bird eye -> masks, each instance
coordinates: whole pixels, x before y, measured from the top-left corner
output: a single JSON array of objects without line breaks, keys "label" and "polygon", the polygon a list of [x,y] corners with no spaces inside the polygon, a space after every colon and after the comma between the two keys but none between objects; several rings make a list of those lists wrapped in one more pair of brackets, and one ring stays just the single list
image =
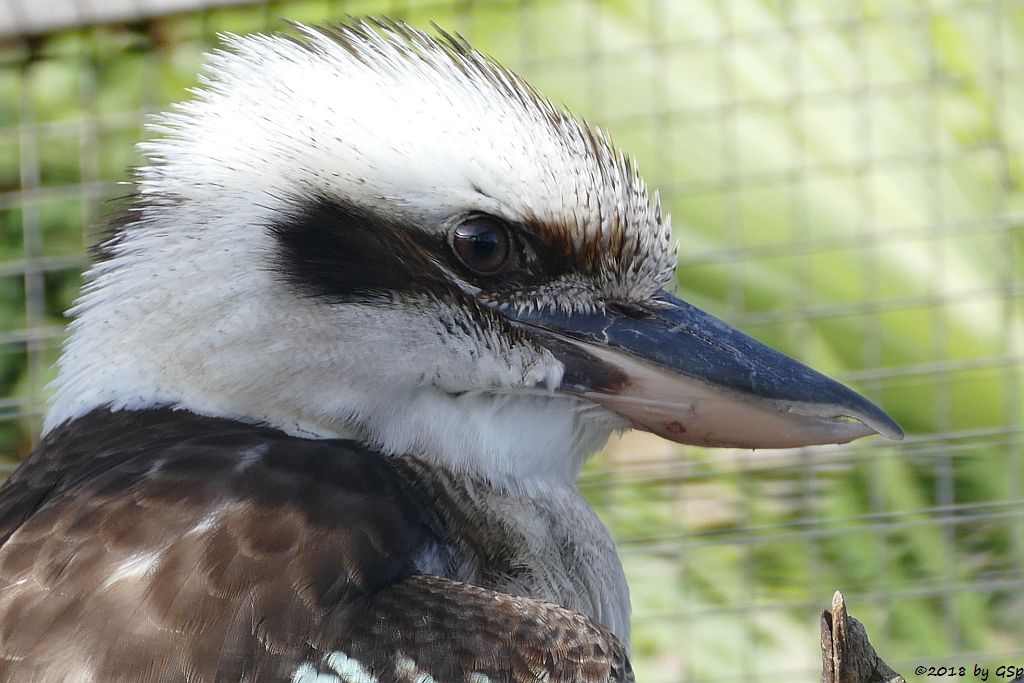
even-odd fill
[{"label": "bird eye", "polygon": [[499,272],[508,261],[511,251],[509,234],[504,225],[497,220],[486,217],[475,217],[467,220],[457,226],[452,235],[452,247],[457,257],[466,268],[479,275],[493,275]]}]

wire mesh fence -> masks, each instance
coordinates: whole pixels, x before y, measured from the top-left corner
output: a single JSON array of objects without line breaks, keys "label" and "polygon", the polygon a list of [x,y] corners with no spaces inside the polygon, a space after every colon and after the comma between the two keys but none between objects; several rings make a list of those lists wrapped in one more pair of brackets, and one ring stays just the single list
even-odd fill
[{"label": "wire mesh fence", "polygon": [[117,212],[147,115],[187,96],[204,51],[216,45],[216,33],[286,30],[282,18],[314,23],[376,13],[455,31],[533,81],[545,92],[605,128],[631,153],[672,214],[680,246],[679,295],[871,396],[907,427],[907,441],[775,452],[685,450],[638,433],[615,442],[586,469],[581,485],[617,537],[634,594],[636,668],[642,681],[810,681],[818,678],[816,615],[841,588],[882,654],[901,672],[919,665],[1024,663],[1024,125],[1024,5],[1012,0],[830,3],[823,0],[565,1],[378,0],[274,2],[166,14],[167,6],[120,15],[114,25],[79,1],[77,25],[16,22],[15,1],[0,16],[0,122],[0,452],[13,466],[34,444],[69,308],[99,224]]}]

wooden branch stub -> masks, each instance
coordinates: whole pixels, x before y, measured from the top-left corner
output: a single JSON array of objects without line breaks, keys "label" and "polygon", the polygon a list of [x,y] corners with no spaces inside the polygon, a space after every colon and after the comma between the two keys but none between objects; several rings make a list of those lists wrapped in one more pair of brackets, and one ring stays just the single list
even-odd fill
[{"label": "wooden branch stub", "polygon": [[823,670],[822,676],[824,683],[906,683],[905,679],[890,668],[878,655],[870,643],[865,628],[859,621],[848,615],[842,594],[838,590],[833,597],[831,609],[822,612],[820,621]]}]

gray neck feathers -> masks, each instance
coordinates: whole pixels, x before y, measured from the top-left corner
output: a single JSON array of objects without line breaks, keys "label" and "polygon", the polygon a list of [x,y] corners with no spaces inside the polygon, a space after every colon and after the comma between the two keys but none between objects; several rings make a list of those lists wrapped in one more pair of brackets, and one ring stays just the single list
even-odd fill
[{"label": "gray neck feathers", "polygon": [[613,542],[608,531],[574,486],[559,485],[539,487],[529,494],[511,494],[477,480],[456,476],[447,471],[413,460],[413,466],[436,487],[438,507],[452,538],[450,547],[429,547],[417,560],[419,570],[512,594],[561,604],[592,617],[614,633],[628,648],[630,631],[630,603],[627,583]]}]

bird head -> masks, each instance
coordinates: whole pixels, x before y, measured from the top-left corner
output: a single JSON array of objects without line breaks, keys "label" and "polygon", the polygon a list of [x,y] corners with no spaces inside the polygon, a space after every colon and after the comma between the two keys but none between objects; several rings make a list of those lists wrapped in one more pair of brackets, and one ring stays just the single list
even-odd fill
[{"label": "bird head", "polygon": [[433,37],[399,23],[378,20],[322,29],[295,27],[300,36],[226,36],[226,48],[210,55],[196,96],[154,120],[154,139],[141,145],[148,164],[138,170],[136,202],[89,272],[60,364],[48,429],[104,404],[116,410],[166,406],[271,425],[299,435],[355,437],[389,453],[412,453],[501,484],[574,479],[582,464],[616,430],[635,426],[683,443],[756,448],[842,442],[876,432],[898,438],[901,430],[884,412],[853,391],[744,335],[668,293],[677,265],[670,222],[628,158],[614,149],[606,135],[551,103],[519,77],[449,34]]}]

